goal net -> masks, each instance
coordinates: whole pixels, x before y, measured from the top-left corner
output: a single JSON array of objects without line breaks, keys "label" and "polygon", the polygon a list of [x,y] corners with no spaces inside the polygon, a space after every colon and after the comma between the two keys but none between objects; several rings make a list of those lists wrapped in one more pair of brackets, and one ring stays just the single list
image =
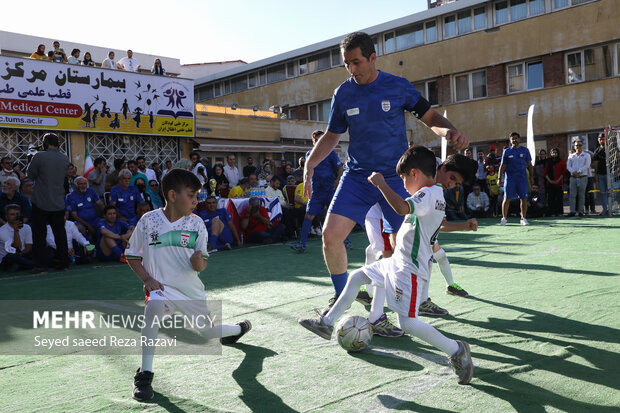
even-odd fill
[{"label": "goal net", "polygon": [[605,129],[606,151],[607,175],[609,189],[607,194],[608,200],[609,214],[620,214],[620,127],[611,127]]}]

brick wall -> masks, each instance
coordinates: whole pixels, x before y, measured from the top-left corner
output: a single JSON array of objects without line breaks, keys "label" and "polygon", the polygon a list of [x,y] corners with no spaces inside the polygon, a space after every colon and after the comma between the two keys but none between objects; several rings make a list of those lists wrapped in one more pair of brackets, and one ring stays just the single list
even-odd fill
[{"label": "brick wall", "polygon": [[486,72],[488,93],[488,97],[500,96],[506,94],[507,86],[506,87],[505,65],[499,65],[487,67]]},{"label": "brick wall", "polygon": [[544,83],[544,87],[550,87],[557,86],[565,84],[564,64],[563,53],[553,53],[542,57],[543,69]]}]

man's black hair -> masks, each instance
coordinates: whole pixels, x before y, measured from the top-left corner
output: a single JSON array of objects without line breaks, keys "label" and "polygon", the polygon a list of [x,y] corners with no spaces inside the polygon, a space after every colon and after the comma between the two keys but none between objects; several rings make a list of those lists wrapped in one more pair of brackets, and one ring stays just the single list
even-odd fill
[{"label": "man's black hair", "polygon": [[191,151],[193,152],[190,152],[189,156],[190,160],[194,155],[200,157],[199,153],[195,151]]},{"label": "man's black hair", "polygon": [[197,191],[201,189],[202,185],[197,176],[190,171],[177,168],[171,170],[162,178],[161,185],[163,194],[168,202],[168,192],[173,189],[176,193],[180,193],[185,188],[189,188],[190,190]]},{"label": "man's black hair", "polygon": [[17,204],[9,204],[5,206],[5,217],[8,212],[12,210],[16,210],[21,212],[21,206]]},{"label": "man's black hair", "polygon": [[118,214],[118,210],[116,206],[112,205],[106,205],[103,210],[103,215],[105,216],[109,210],[114,209]]},{"label": "man's black hair", "polygon": [[238,181],[239,186],[240,185],[245,184],[249,184],[249,179],[246,177],[244,177],[242,178]]},{"label": "man's black hair", "polygon": [[43,146],[46,150],[49,146],[59,147],[60,146],[59,142],[59,138],[56,134],[52,133],[48,133],[43,136]]},{"label": "man's black hair", "polygon": [[94,164],[95,167],[99,166],[102,162],[105,162],[105,159],[101,157],[99,157],[95,159]]},{"label": "man's black hair", "polygon": [[459,173],[462,176],[464,185],[471,182],[474,178],[478,168],[478,164],[476,160],[467,157],[461,154],[453,154],[447,157],[446,161],[442,163],[447,171],[451,171]]},{"label": "man's black hair", "polygon": [[145,160],[145,157],[141,155],[141,156],[136,157],[136,162],[138,162],[140,160]]},{"label": "man's black hair", "polygon": [[348,35],[341,41],[340,46],[341,51],[346,52],[352,51],[357,48],[360,48],[362,54],[365,58],[369,59],[372,54],[375,53],[374,43],[371,37],[367,33],[361,32],[355,32]]},{"label": "man's black hair", "polygon": [[121,167],[125,162],[124,158],[116,158],[113,163],[114,164],[114,168],[117,172],[118,171],[122,168]]},{"label": "man's black hair", "polygon": [[510,137],[514,136],[518,136],[516,137],[520,138],[520,134],[519,133],[515,131],[516,132],[512,132],[510,135]]},{"label": "man's black hair", "polygon": [[276,181],[276,180],[280,182],[281,183],[282,183],[280,177],[275,175],[271,178],[271,181],[270,182]]},{"label": "man's black hair", "polygon": [[129,160],[128,162],[127,160],[127,165],[133,164],[137,165],[137,161],[135,160]]},{"label": "man's black hair", "polygon": [[424,146],[414,145],[407,150],[402,156],[398,162],[396,170],[400,177],[401,176],[408,175],[413,168],[420,170],[423,174],[434,178],[436,173],[436,158],[433,152]]}]

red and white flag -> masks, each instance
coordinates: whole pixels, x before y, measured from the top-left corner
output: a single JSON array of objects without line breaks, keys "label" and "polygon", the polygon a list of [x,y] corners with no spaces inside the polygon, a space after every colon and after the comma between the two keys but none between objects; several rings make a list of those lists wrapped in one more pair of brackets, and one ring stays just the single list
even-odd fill
[{"label": "red and white flag", "polygon": [[88,178],[88,174],[94,170],[94,164],[91,156],[88,150],[89,149],[86,149],[86,153],[84,167],[84,173],[83,177]]}]

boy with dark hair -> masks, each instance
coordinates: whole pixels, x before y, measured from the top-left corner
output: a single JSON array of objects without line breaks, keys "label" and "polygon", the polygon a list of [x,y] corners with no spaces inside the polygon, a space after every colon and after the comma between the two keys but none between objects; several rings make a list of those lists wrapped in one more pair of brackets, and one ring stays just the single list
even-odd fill
[{"label": "boy with dark hair", "polygon": [[[442,187],[435,184],[436,163],[433,152],[424,147],[415,146],[408,149],[399,161],[397,169],[406,189],[412,196],[404,200],[387,184],[382,174],[374,172],[367,179],[379,189],[392,208],[400,215],[405,215],[405,219],[398,232],[394,255],[352,272],[342,293],[328,313],[316,319],[300,319],[299,323],[307,329],[327,340],[331,339],[333,325],[354,301],[361,286],[369,283],[385,289],[388,307],[398,314],[399,324],[404,331],[433,345],[444,352],[449,356],[453,371],[457,374],[459,384],[468,384],[473,376],[473,366],[468,343],[461,341],[457,341],[447,338],[432,326],[418,320],[418,305],[422,292],[428,285],[432,255],[432,246],[443,222],[445,206]],[[370,324],[381,322],[381,318],[371,321],[383,312],[383,301],[374,296],[369,319]]]},{"label": "boy with dark hair", "polygon": [[[189,317],[209,314],[204,287],[198,275],[207,266],[207,233],[203,221],[192,213],[197,204],[197,193],[202,187],[198,178],[189,170],[173,169],[162,178],[162,187],[165,200],[165,207],[145,214],[139,221],[129,242],[126,254],[129,265],[143,282],[146,298],[144,327],[141,333],[147,343],[155,342],[160,326],[155,320],[161,320],[165,312],[174,312],[177,308]],[[152,399],[154,395],[152,387],[154,346],[144,344],[142,348],[142,366],[137,370],[134,380],[133,397],[137,400],[144,401]],[[199,332],[209,339],[219,337],[222,344],[234,344],[251,329],[251,324],[247,319],[234,325],[222,324],[215,327],[206,327]]]}]

